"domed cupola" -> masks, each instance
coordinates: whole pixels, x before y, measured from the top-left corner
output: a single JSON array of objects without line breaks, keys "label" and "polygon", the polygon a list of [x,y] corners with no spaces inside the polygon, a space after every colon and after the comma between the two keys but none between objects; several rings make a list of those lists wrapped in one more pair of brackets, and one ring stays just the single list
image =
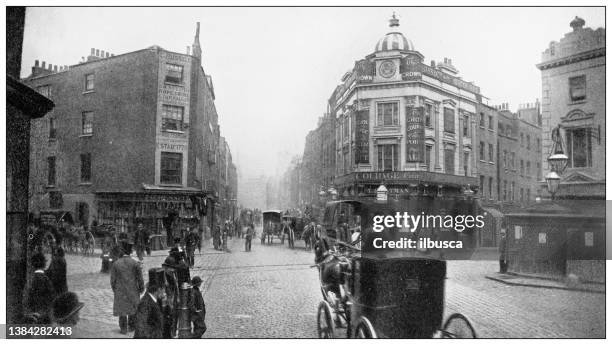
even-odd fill
[{"label": "domed cupola", "polygon": [[384,37],[380,39],[376,45],[375,50],[376,53],[380,52],[396,50],[405,51],[414,51],[414,47],[411,41],[405,38],[403,34],[399,30],[399,19],[396,19],[395,12],[389,22],[390,31]]}]

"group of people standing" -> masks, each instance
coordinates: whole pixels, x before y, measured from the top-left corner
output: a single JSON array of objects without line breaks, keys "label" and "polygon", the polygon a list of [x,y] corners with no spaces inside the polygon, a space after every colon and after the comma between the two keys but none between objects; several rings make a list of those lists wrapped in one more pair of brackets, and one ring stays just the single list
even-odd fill
[{"label": "group of people standing", "polygon": [[[121,243],[123,255],[112,264],[110,282],[114,294],[113,315],[119,318],[120,333],[125,334],[134,332],[134,338],[177,338],[177,328],[179,316],[179,304],[189,308],[190,337],[200,338],[206,330],[205,319],[205,307],[204,300],[199,289],[202,283],[201,278],[197,276],[191,279],[189,270],[193,263],[193,256],[190,257],[180,245],[180,238],[175,238],[175,244],[171,249],[161,268],[154,268],[149,271],[149,281],[145,287],[141,262],[131,256],[132,250],[132,245],[128,240]],[[192,253],[195,249],[197,237],[188,235],[186,240],[188,247],[187,251]],[[180,292],[181,288],[190,287],[184,284],[191,284],[189,293],[185,296],[181,296]],[[195,234],[195,230],[189,233]]]}]

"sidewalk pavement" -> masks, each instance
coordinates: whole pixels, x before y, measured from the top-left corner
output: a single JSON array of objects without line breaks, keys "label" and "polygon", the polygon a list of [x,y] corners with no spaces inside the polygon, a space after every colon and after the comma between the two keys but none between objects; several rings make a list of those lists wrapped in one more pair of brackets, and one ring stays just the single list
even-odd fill
[{"label": "sidewalk pavement", "polygon": [[605,294],[605,284],[597,283],[589,283],[566,280],[556,280],[549,278],[545,278],[536,276],[519,274],[510,272],[504,274],[497,272],[485,275],[486,278],[495,281],[508,285],[541,288],[555,289],[575,291],[598,293],[602,293]]}]

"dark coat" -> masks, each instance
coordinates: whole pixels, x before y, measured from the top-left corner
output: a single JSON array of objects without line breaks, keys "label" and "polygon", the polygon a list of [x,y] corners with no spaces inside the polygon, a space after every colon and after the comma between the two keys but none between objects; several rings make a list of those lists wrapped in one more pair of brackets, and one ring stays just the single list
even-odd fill
[{"label": "dark coat", "polygon": [[55,292],[51,281],[43,272],[35,272],[32,277],[29,287],[26,292],[25,299],[25,308],[27,312],[38,313],[44,318],[48,317],[52,302],[55,297]]},{"label": "dark coat", "polygon": [[136,320],[134,338],[162,338],[163,332],[163,315],[160,307],[147,292],[141,299],[136,312]]},{"label": "dark coat", "polygon": [[68,291],[67,284],[67,271],[65,258],[61,257],[54,257],[45,273],[52,283],[54,288],[55,294],[59,296],[61,294]]},{"label": "dark coat", "polygon": [[144,290],[144,285],[141,264],[130,256],[124,256],[114,262],[111,268],[111,287],[114,293],[113,316],[134,315],[140,300],[140,295]]}]

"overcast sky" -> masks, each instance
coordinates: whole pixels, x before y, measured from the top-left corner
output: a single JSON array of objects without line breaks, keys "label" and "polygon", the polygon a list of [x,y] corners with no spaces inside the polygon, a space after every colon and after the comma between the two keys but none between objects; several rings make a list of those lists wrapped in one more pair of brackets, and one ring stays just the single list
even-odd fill
[{"label": "overcast sky", "polygon": [[594,28],[606,26],[604,8],[344,8],[27,8],[21,77],[28,76],[36,59],[55,65],[74,65],[94,47],[118,55],[156,44],[167,50],[184,53],[193,40],[196,22],[201,22],[200,40],[203,52],[203,67],[206,73],[212,75],[222,135],[227,138],[234,157],[245,175],[272,174],[282,169],[292,155],[302,153],[305,135],[316,126],[317,120],[326,110],[326,101],[344,73],[352,67],[355,61],[373,52],[375,43],[388,32],[388,19],[395,10],[400,20],[400,30],[425,58],[425,62],[450,58],[464,80],[474,82],[493,105],[507,101],[513,111],[522,103],[532,102],[541,97],[541,76],[536,66],[550,41],[558,40],[571,30],[569,23],[577,15],[586,20],[586,26]]}]

